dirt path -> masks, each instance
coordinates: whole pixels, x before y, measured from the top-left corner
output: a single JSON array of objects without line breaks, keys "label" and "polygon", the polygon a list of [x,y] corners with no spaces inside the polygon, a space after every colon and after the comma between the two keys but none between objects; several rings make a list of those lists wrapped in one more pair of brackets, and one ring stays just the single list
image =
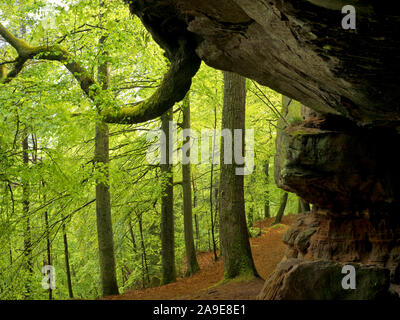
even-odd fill
[{"label": "dirt path", "polygon": [[264,279],[256,279],[250,282],[231,282],[226,284],[215,286],[222,280],[223,274],[223,265],[221,260],[214,262],[212,253],[198,253],[198,258],[201,270],[193,276],[188,278],[179,278],[177,282],[162,286],[138,290],[129,291],[118,296],[109,297],[106,299],[117,300],[167,300],[171,299],[208,300],[217,300],[254,299],[261,289],[267,276],[271,273],[283,257],[286,247],[282,241],[282,236],[294,219],[295,215],[284,216],[281,224],[270,228],[273,218],[261,221],[255,223],[255,227],[262,229],[262,236],[250,239],[253,256],[258,273]]}]

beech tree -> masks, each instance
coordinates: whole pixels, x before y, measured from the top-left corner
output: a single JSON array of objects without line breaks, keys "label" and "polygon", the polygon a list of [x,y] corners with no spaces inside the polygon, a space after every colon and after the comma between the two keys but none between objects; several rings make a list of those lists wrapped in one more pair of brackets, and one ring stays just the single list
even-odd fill
[{"label": "beech tree", "polygon": [[[183,99],[190,87],[192,78],[197,71],[200,65],[198,57],[193,55],[191,50],[187,50],[185,41],[180,43],[180,47],[169,53],[171,62],[170,68],[160,86],[149,99],[138,103],[134,106],[120,108],[112,104],[113,100],[107,91],[110,74],[109,66],[106,62],[99,65],[97,81],[73,55],[60,45],[48,45],[32,46],[23,40],[16,37],[0,23],[0,35],[16,50],[17,54],[13,69],[7,73],[5,65],[2,66],[2,75],[1,82],[5,84],[10,82],[21,72],[28,61],[34,59],[40,59],[60,62],[67,68],[79,83],[82,90],[96,104],[100,118],[96,119],[96,139],[95,162],[98,167],[105,172],[107,178],[108,152],[108,128],[106,123],[132,124],[151,120],[161,115],[178,101]],[[102,291],[104,295],[118,294],[118,287],[116,277],[112,233],[110,198],[106,177],[105,182],[101,181],[96,186],[96,207]],[[169,246],[174,244],[166,244],[164,238],[163,247],[164,258],[168,255],[169,259],[164,259],[165,265],[164,281],[168,283],[176,278],[174,268],[166,265],[172,260]],[[170,239],[172,235],[169,225],[162,234]],[[164,207],[163,212],[170,212],[169,204]],[[164,216],[167,220],[162,226],[170,224],[169,218]],[[103,36],[100,41],[101,46],[107,37]],[[28,221],[27,232],[29,232],[29,219]],[[103,7],[103,2],[100,2],[100,7]]]},{"label": "beech tree", "polygon": [[277,224],[282,222],[281,221],[285,211],[288,199],[288,194],[289,193],[285,192],[284,193],[282,196],[280,204],[279,209],[275,217],[273,224]]},{"label": "beech tree", "polygon": [[[214,163],[169,166],[160,176],[160,166],[149,163],[145,155],[152,142],[147,139],[147,133],[159,129],[162,121],[157,118],[173,108],[177,121],[198,134],[204,129],[220,131],[222,118],[223,74],[203,64],[199,70],[200,60],[193,51],[193,44],[177,39],[172,44],[156,43],[139,18],[131,15],[127,5],[118,1],[59,1],[51,8],[47,17],[54,18],[53,25],[45,25],[46,16],[40,12],[52,1],[25,0],[16,8],[13,1],[7,0],[0,4],[0,199],[0,299],[91,299],[106,296],[174,281],[177,277],[188,276],[199,269],[196,254],[207,255],[208,250],[216,256],[223,232],[217,218],[221,208],[220,164]],[[276,119],[273,113],[262,104],[263,95],[249,91],[247,126],[255,128],[257,156],[255,160],[257,168],[262,168],[264,161],[274,156],[273,141]],[[265,201],[265,191],[269,190],[271,212],[276,210],[280,195],[272,179],[266,182],[264,170],[257,170],[248,178],[244,178],[244,196],[249,221],[262,219]],[[43,289],[40,280],[43,276],[41,267],[50,264],[56,272],[56,289]],[[281,96],[267,88],[258,88],[275,104]],[[189,99],[182,102],[190,108],[179,108],[177,102],[185,97],[197,69]],[[298,210],[288,201],[288,213]],[[182,185],[182,193],[172,190],[175,185]],[[220,138],[215,134],[213,149]],[[196,234],[196,246],[193,245],[193,230]],[[253,235],[255,230],[249,225],[249,234]],[[236,199],[225,197],[226,204]],[[21,25],[26,25],[26,32],[21,32]],[[256,87],[249,83],[250,91]]]},{"label": "beech tree", "polygon": [[[184,221],[185,246],[187,266],[187,270],[186,275],[189,276],[197,272],[199,269],[194,243],[193,226],[193,215],[192,211],[193,205],[192,206],[191,166],[190,162],[188,163],[182,163],[182,177],[183,199]],[[188,93],[185,98],[182,105],[182,112],[183,116],[182,127],[183,130],[190,130],[191,126],[190,113],[190,93]],[[186,137],[183,143],[187,146],[191,146],[191,138],[189,133]],[[186,157],[190,159],[190,148],[188,148],[186,152]]]},{"label": "beech tree", "polygon": [[161,149],[161,156],[162,160],[161,167],[161,182],[162,186],[161,211],[161,245],[162,267],[162,283],[167,284],[176,281],[175,256],[174,220],[173,184],[172,145],[172,134],[170,131],[170,124],[173,119],[173,111],[171,109],[161,116],[162,127],[161,125],[162,132],[165,134],[165,140]]},{"label": "beech tree", "polygon": [[[98,105],[98,117],[96,117],[95,134],[95,147],[94,164],[100,175],[96,183],[96,203],[97,229],[99,253],[100,265],[100,273],[103,296],[116,295],[119,293],[117,284],[113,234],[111,210],[111,205],[109,185],[109,127],[101,117],[102,106]],[[102,62],[98,65],[98,82],[104,92],[109,88],[111,68],[110,64],[106,61],[107,55],[103,47],[107,39],[107,35],[103,35],[99,41],[99,48],[100,52],[99,56]],[[101,0],[100,7],[105,6]]]},{"label": "beech tree", "polygon": [[[250,278],[258,275],[254,265],[248,235],[245,210],[244,197],[244,175],[236,175],[236,169],[244,165],[238,163],[236,157],[233,157],[232,164],[226,164],[228,159],[225,156],[224,147],[226,142],[225,137],[221,143],[221,160],[220,164],[221,168],[220,183],[220,237],[222,256],[224,264],[224,279],[231,279],[239,277]],[[224,105],[222,119],[222,129],[228,129],[233,133],[237,129],[242,131],[241,150],[243,157],[244,153],[244,143],[246,92],[246,79],[239,75],[228,72],[224,72]],[[235,155],[234,142],[231,145],[232,150],[231,155]]]}]

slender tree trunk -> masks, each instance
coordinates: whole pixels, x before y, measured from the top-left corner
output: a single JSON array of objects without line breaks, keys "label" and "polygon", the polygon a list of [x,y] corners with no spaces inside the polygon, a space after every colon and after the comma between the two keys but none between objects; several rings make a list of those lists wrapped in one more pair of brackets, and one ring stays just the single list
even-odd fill
[{"label": "slender tree trunk", "polygon": [[[182,181],[183,195],[184,217],[184,228],[185,244],[187,265],[187,269],[186,276],[190,276],[197,272],[200,268],[197,260],[193,236],[193,226],[192,203],[191,175],[191,166],[190,162],[186,164],[182,164]],[[189,92],[185,98],[183,105],[183,129],[191,129],[190,118],[190,103]],[[191,140],[189,135],[183,143],[190,145]],[[189,148],[186,155],[190,159],[190,148]]]},{"label": "slender tree trunk", "polygon": [[[97,170],[102,173],[103,177],[96,182],[96,204],[97,226],[98,241],[100,265],[100,271],[102,290],[102,296],[115,295],[119,294],[116,276],[116,271],[114,249],[112,224],[110,195],[109,184],[109,129],[107,125],[99,116],[96,121],[95,150],[95,162]],[[110,73],[110,64],[104,63],[98,67],[98,80],[102,85],[104,90],[108,89]],[[107,38],[103,36],[99,42],[101,52],[103,57],[107,55],[101,48]],[[99,112],[102,107],[99,107]]]},{"label": "slender tree trunk", "polygon": [[[195,212],[194,217],[195,224],[196,238],[196,251],[199,251],[201,248],[200,238],[199,225],[198,216]],[[193,177],[192,177],[193,195],[193,208],[196,208],[197,204],[197,195],[195,182]]]},{"label": "slender tree trunk", "polygon": [[267,190],[265,194],[264,213],[264,217],[266,218],[270,218],[271,215],[270,210],[270,194],[268,189],[269,179],[269,162],[267,159],[264,166],[264,172],[266,177],[265,182],[266,180]]},{"label": "slender tree trunk", "polygon": [[[4,190],[5,192],[4,198],[3,198],[5,202],[8,197],[8,191],[10,194],[10,196],[12,204],[12,215],[10,216],[14,216],[15,210],[15,204],[14,197],[11,184],[12,183],[8,182],[4,184],[5,188]],[[13,241],[11,239],[11,233],[8,233],[7,240],[9,248],[9,253],[10,265],[14,264],[13,263],[13,258],[12,249],[13,249],[12,245]],[[4,204],[7,209],[6,210],[6,218],[8,222],[10,219],[9,207],[8,204]]]},{"label": "slender tree trunk", "polygon": [[104,180],[108,180],[109,148],[109,130],[107,125],[99,119],[96,124],[95,153],[95,160],[97,168],[101,171],[105,178],[97,181],[96,188],[96,204],[97,226],[100,266],[100,272],[102,288],[102,295],[105,296],[118,294],[118,287],[116,278],[116,274],[114,250],[111,210],[109,184]]},{"label": "slender tree trunk", "polygon": [[[214,232],[215,234],[219,233],[218,212],[219,214],[219,184],[218,177],[219,176],[215,175],[214,192],[214,201],[215,205],[214,214]],[[215,251],[219,250],[218,249],[217,239],[215,239]]]},{"label": "slender tree trunk", "polygon": [[129,230],[130,234],[133,247],[133,251],[136,253],[137,251],[137,247],[134,234],[131,220],[129,218]]},{"label": "slender tree trunk", "polygon": [[211,167],[209,195],[210,207],[210,212],[211,232],[212,244],[214,257],[214,261],[218,260],[216,244],[215,235],[215,219],[214,214],[213,195],[214,165],[215,150],[216,142],[216,135],[215,131],[216,129],[217,123],[216,107],[214,107],[214,132],[213,136],[212,153],[212,160]]},{"label": "slender tree trunk", "polygon": [[201,247],[200,239],[199,234],[199,225],[198,218],[197,214],[194,214],[195,227],[196,231],[196,251],[200,251]]},{"label": "slender tree trunk", "polygon": [[284,214],[288,198],[288,194],[286,191],[282,197],[279,209],[276,216],[274,223],[273,223],[274,225],[280,223]]},{"label": "slender tree trunk", "polygon": [[70,268],[69,255],[68,242],[66,229],[65,222],[62,225],[63,236],[64,248],[64,253],[66,269],[67,280],[68,288],[69,298],[72,299],[74,298],[72,284],[72,280]]},{"label": "slender tree trunk", "polygon": [[304,212],[304,210],[301,199],[302,198],[298,197],[298,213],[300,213]]},{"label": "slender tree trunk", "polygon": [[[33,260],[32,253],[31,232],[30,219],[29,215],[30,207],[30,200],[29,202],[30,195],[30,191],[29,182],[24,178],[23,184],[22,197],[23,211],[25,218],[26,223],[24,237],[24,248],[25,262],[28,273],[28,277],[26,285],[26,292],[25,297],[29,298],[31,291],[31,285],[33,273]],[[28,134],[25,128],[22,142],[23,156],[23,162],[27,170],[29,166],[29,153]]]},{"label": "slender tree trunk", "polygon": [[162,130],[165,134],[166,139],[165,144],[162,148],[162,157],[165,161],[165,163],[161,165],[162,178],[161,219],[161,239],[162,271],[162,284],[167,284],[176,281],[175,257],[174,228],[173,196],[173,179],[172,164],[172,134],[169,129],[169,125],[173,118],[173,112],[171,109],[161,116],[162,124]]},{"label": "slender tree trunk", "polygon": [[127,277],[126,277],[124,268],[125,267],[121,266],[121,275],[122,283],[122,287],[124,287],[126,282]]},{"label": "slender tree trunk", "polygon": [[142,217],[141,213],[138,217],[139,229],[141,241],[142,255],[142,267],[144,266],[145,273],[147,280],[148,283],[150,283],[150,279],[148,267],[146,249],[144,240],[143,229],[143,224]]},{"label": "slender tree trunk", "polygon": [[144,260],[144,256],[143,251],[141,255],[141,259],[142,275],[142,288],[145,288],[146,287],[145,278],[145,273]]},{"label": "slender tree trunk", "polygon": [[308,212],[310,211],[310,204],[301,198],[299,196],[299,210],[302,210],[300,211],[299,212],[299,213]]},{"label": "slender tree trunk", "polygon": [[[46,236],[46,240],[47,258],[47,265],[52,265],[51,252],[50,232],[49,227],[49,218],[48,213],[46,210],[44,213],[45,222]],[[53,298],[53,291],[50,286],[49,289],[49,300],[52,300]]]},{"label": "slender tree trunk", "polygon": [[210,189],[209,193],[210,211],[211,234],[212,250],[213,248],[214,261],[217,261],[218,259],[216,246],[215,235],[215,223],[214,214],[213,195],[213,180],[214,164],[211,164],[211,168],[210,185],[209,189]]},{"label": "slender tree trunk", "polygon": [[[282,143],[282,131],[285,127],[285,123],[287,123],[287,120],[284,120],[288,117],[289,111],[289,107],[292,101],[292,99],[286,96],[282,95],[282,104],[281,113],[282,117],[278,121],[277,134],[276,143],[277,145],[281,143]],[[275,218],[274,224],[280,223],[282,218],[283,217],[287,202],[288,197],[288,193],[286,192],[285,192],[282,197],[279,209]]]},{"label": "slender tree trunk", "polygon": [[211,248],[211,240],[210,231],[208,228],[207,232],[208,230],[208,245],[209,251],[208,249],[209,253],[212,249]]},{"label": "slender tree trunk", "polygon": [[[47,262],[46,264],[52,266],[51,249],[50,233],[49,224],[49,215],[47,209],[44,213],[45,226],[46,242]],[[34,151],[33,163],[36,164],[37,162],[37,143],[33,143]],[[42,181],[43,193],[43,204],[47,203],[46,202],[45,185],[45,181]],[[51,287],[50,286],[48,290],[49,292],[49,300],[53,300],[53,291]],[[39,200],[40,198],[40,192],[39,194]],[[32,140],[35,141],[35,139]]]},{"label": "slender tree trunk", "polygon": [[[244,177],[241,175],[236,175],[236,168],[244,166],[233,157],[232,164],[227,164],[229,159],[224,159],[225,155],[224,145],[228,142],[224,137],[224,143],[221,143],[221,167],[220,190],[220,232],[221,248],[224,265],[224,279],[230,279],[238,277],[251,278],[257,275],[252,256],[248,235],[245,211],[244,196]],[[245,78],[233,73],[228,72],[224,72],[224,103],[222,121],[222,129],[230,129],[233,135],[235,129],[242,129],[242,140],[240,141],[242,149],[241,156],[244,156],[245,103],[246,105],[246,82]],[[232,155],[235,155],[234,149],[232,144]]]}]

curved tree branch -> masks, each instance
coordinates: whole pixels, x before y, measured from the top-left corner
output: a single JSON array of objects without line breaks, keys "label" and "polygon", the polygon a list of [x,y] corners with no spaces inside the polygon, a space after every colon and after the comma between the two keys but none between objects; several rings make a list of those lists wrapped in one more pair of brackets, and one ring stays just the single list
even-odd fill
[{"label": "curved tree branch", "polygon": [[168,71],[165,75],[160,86],[151,97],[131,107],[125,107],[119,110],[115,110],[109,108],[103,112],[104,120],[109,123],[116,123],[133,124],[150,120],[160,116],[175,104],[183,99],[190,88],[192,79],[199,69],[201,61],[194,51],[185,40],[182,40],[178,49],[175,54],[171,59],[170,67]]},{"label": "curved tree branch", "polygon": [[[133,124],[147,121],[160,116],[177,102],[181,101],[185,96],[191,85],[191,80],[200,67],[201,61],[195,52],[194,47],[190,42],[183,37],[175,40],[178,44],[173,51],[168,50],[168,56],[171,62],[169,70],[165,75],[163,80],[160,86],[151,97],[143,101],[132,107],[123,107],[120,109],[108,108],[101,111],[105,121],[110,123],[129,124]],[[90,73],[78,62],[76,61],[74,56],[65,49],[59,45],[47,46],[38,46],[34,47],[22,40],[17,38],[13,35],[0,23],[0,34],[10,45],[14,47],[18,54],[17,62],[14,68],[5,78],[1,78],[0,82],[5,83],[9,82],[17,76],[29,59],[40,59],[54,61],[58,61],[64,64],[65,66],[76,79],[85,93],[90,99],[94,100],[100,96],[102,90]]]}]

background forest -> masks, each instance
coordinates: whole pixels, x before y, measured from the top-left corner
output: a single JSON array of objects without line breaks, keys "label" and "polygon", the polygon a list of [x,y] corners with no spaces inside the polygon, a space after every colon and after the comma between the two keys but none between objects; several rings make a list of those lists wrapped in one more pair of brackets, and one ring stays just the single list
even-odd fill
[{"label": "background forest", "polygon": [[[88,98],[72,74],[59,61],[50,61],[37,57],[27,62],[22,72],[13,80],[0,83],[0,299],[48,299],[50,293],[42,288],[42,266],[50,264],[56,268],[56,289],[51,293],[54,299],[82,298],[89,299],[101,297],[96,219],[96,183],[104,177],[94,162],[97,102]],[[96,78],[99,74],[99,67],[106,64],[110,69],[110,77],[104,100],[111,105],[128,106],[149,97],[158,86],[168,67],[168,60],[137,18],[132,16],[123,1],[74,0],[69,1],[5,0],[0,3],[0,21],[14,35],[32,45],[59,44],[69,52]],[[146,138],[148,132],[160,127],[161,123],[159,119],[135,125],[109,124],[110,152],[107,176],[109,180],[116,270],[119,291],[158,285],[161,278],[161,219],[162,175],[160,166],[147,163],[146,153],[150,145]],[[256,235],[258,231],[252,227],[255,221],[277,213],[284,192],[276,187],[273,177],[273,162],[278,121],[282,103],[282,96],[247,79],[246,126],[255,130],[255,168],[254,173],[245,177],[245,203],[247,222],[251,234]],[[194,239],[197,252],[219,249],[218,199],[219,177],[219,165],[210,163],[191,166],[191,178]],[[203,129],[221,129],[224,86],[223,73],[203,64],[194,79],[188,98],[191,108],[191,129],[199,132]],[[185,248],[183,212],[182,164],[173,165],[174,188],[173,204],[175,221],[175,259],[177,275],[185,275]],[[0,37],[0,66],[2,73],[16,62],[15,50]],[[290,193],[285,212],[298,212],[298,198]],[[173,120],[182,124],[182,102],[174,106]]]}]

